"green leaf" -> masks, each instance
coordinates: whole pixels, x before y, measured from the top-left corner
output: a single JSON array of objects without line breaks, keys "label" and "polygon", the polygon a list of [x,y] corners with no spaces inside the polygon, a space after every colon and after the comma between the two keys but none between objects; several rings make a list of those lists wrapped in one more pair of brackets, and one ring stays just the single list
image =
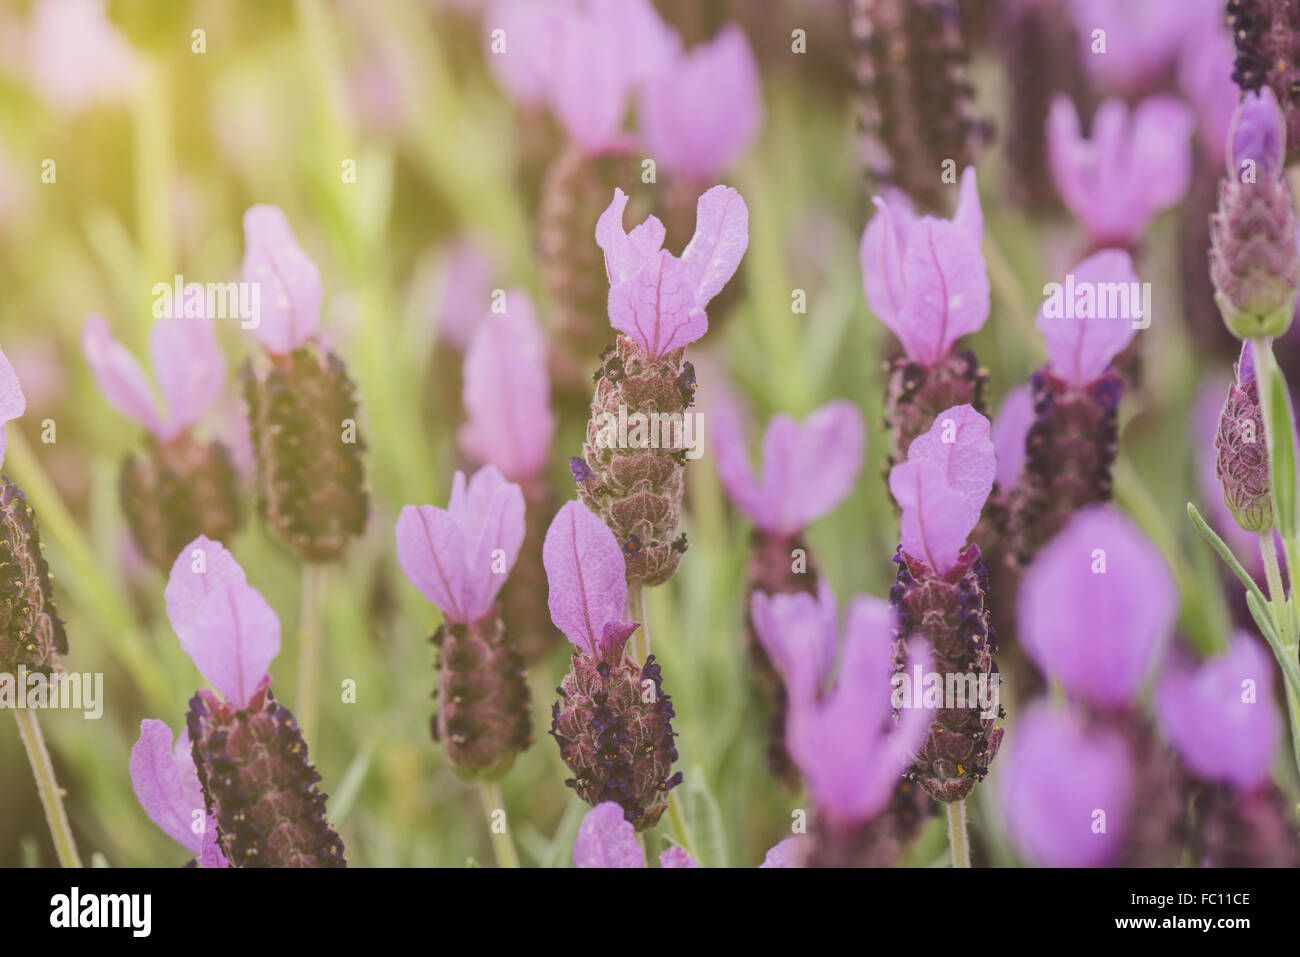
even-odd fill
[{"label": "green leaf", "polygon": [[1269,603],[1255,581],[1247,572],[1226,543],[1211,529],[1194,504],[1188,502],[1187,511],[1194,525],[1204,538],[1211,544],[1231,570],[1235,573],[1250,594],[1256,597],[1264,607]]}]

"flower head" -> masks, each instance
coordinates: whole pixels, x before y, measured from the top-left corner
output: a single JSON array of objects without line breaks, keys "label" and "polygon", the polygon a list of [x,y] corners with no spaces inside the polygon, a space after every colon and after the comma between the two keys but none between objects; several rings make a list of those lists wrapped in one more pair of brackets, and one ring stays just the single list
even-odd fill
[{"label": "flower head", "polygon": [[1090,139],[1083,138],[1075,105],[1067,96],[1057,95],[1049,112],[1047,128],[1049,162],[1052,174],[1065,205],[1085,227],[1095,249],[1111,245],[1130,249],[1142,235],[1150,219],[1158,212],[1178,202],[1186,191],[1191,177],[1191,153],[1189,139],[1193,129],[1193,116],[1187,106],[1170,97],[1145,99],[1132,114],[1123,102],[1115,98],[1102,103],[1093,119]]},{"label": "flower head", "polygon": [[1000,782],[1002,812],[1010,835],[1028,861],[1046,867],[1097,867],[1114,863],[1123,852],[1125,833],[1135,802],[1137,772],[1122,735],[1108,728],[1089,728],[1074,717],[1040,702],[1020,718]]},{"label": "flower head", "polygon": [[489,465],[478,470],[467,483],[463,472],[456,472],[448,506],[445,510],[431,505],[402,507],[396,526],[397,561],[407,577],[453,624],[472,624],[488,613],[517,558],[524,535],[524,502],[521,488],[506,481],[497,467]]},{"label": "flower head", "polygon": [[734,25],[726,25],[713,40],[669,59],[642,91],[640,103],[642,129],[647,150],[668,169],[696,181],[709,181],[733,165],[757,134],[763,120],[758,67],[744,31]]},{"label": "flower head", "polygon": [[226,364],[209,319],[173,316],[157,320],[149,333],[149,351],[155,377],[166,406],[162,413],[158,409],[146,373],[137,359],[113,337],[104,318],[91,314],[82,327],[82,349],[97,384],[107,400],[120,412],[143,426],[160,442],[169,441],[194,424],[222,397],[226,387]]},{"label": "flower head", "polygon": [[1126,517],[1110,506],[1096,505],[1077,513],[1057,536],[1049,541],[1026,570],[1019,593],[1017,617],[1019,635],[1027,654],[1048,677],[1059,680],[1068,694],[1104,708],[1129,706],[1137,697],[1172,629],[1178,605],[1176,588],[1164,558]]},{"label": "flower head", "polygon": [[901,539],[904,552],[925,563],[932,570],[942,575],[955,565],[992,489],[997,466],[988,420],[967,404],[941,412],[930,431],[912,441],[907,461],[892,468],[889,478],[890,490],[901,509]]},{"label": "flower head", "polygon": [[989,279],[981,250],[983,223],[974,168],[969,166],[963,173],[959,203],[952,221],[931,216],[915,217],[905,197],[896,192],[889,198],[875,196],[877,211],[864,232],[860,250],[865,295],[873,312],[898,337],[908,357],[924,366],[934,366],[949,356],[958,338],[981,329],[989,313]]},{"label": "flower head", "polygon": [[458,435],[462,450],[475,461],[495,464],[509,481],[523,482],[536,478],[545,466],[556,422],[551,410],[545,337],[535,318],[531,302],[522,290],[509,290],[506,296],[509,314],[490,314],[482,319],[465,355],[462,399],[468,420]]},{"label": "flower head", "polygon": [[717,457],[719,477],[732,500],[764,532],[778,536],[792,536],[834,509],[853,487],[861,471],[865,441],[865,430],[858,407],[846,400],[831,401],[808,415],[801,424],[788,415],[776,415],[769,421],[762,449],[761,471],[756,478],[750,466],[738,410],[729,400],[715,402],[713,409],[713,449]]},{"label": "flower head", "polygon": [[1241,791],[1249,791],[1269,781],[1271,763],[1281,737],[1281,727],[1273,705],[1273,661],[1257,640],[1244,631],[1236,633],[1227,653],[1207,660],[1194,669],[1176,666],[1169,669],[1156,687],[1156,712],[1162,732],[1191,771],[1204,781],[1229,784]]}]

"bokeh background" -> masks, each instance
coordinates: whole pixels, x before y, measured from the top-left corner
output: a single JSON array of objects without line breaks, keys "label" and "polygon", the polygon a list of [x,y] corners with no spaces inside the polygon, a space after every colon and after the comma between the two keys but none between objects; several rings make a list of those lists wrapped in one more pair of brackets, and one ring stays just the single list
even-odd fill
[{"label": "bokeh background", "polygon": [[[429,736],[436,614],[395,567],[392,527],[402,504],[445,503],[457,453],[455,392],[445,387],[457,355],[438,330],[486,314],[488,302],[474,291],[519,286],[531,294],[544,324],[555,316],[538,265],[539,172],[559,153],[561,138],[548,118],[524,118],[487,68],[481,7],[471,0],[120,0],[79,5],[90,26],[53,16],[57,2],[2,2],[0,28],[0,341],[23,379],[29,410],[12,424],[5,472],[24,487],[38,514],[71,647],[65,668],[106,673],[103,719],[50,711],[41,716],[83,858],[108,865],[177,866],[188,856],[147,820],[132,791],[126,765],[142,718],[157,717],[178,729],[199,677],[167,624],[161,576],[134,553],[117,499],[117,471],[143,434],[102,401],[79,350],[81,322],[99,312],[133,353],[145,355],[154,282],[234,280],[243,251],[241,215],[254,202],[280,205],[324,279],[323,327],[359,385],[372,505],[369,529],[328,577],[321,727],[309,746],[352,866],[456,866],[493,860],[477,793],[449,772]],[[886,449],[879,426],[886,332],[864,303],[857,246],[871,206],[857,154],[851,51],[841,2],[663,0],[659,12],[693,46],[730,21],[744,30],[759,62],[763,121],[758,135],[723,181],[740,189],[751,211],[750,245],[732,294],[696,352],[702,376],[726,374],[759,419],[779,410],[800,416],[836,396],[859,402],[869,426],[867,462],[853,495],[808,536],[842,603],[858,591],[884,595],[893,578],[897,523],[881,477]],[[784,791],[765,769],[765,715],[751,688],[742,619],[749,526],[726,502],[708,455],[688,467],[686,530],[693,544],[674,581],[647,594],[657,656],[676,706],[685,808],[703,864],[754,866],[806,801]],[[1115,496],[1168,558],[1183,592],[1180,638],[1201,651],[1219,647],[1229,630],[1229,605],[1214,558],[1185,519],[1185,502],[1199,499],[1190,415],[1203,382],[1221,390],[1229,356],[1187,319],[1178,263],[1181,211],[1162,214],[1145,235],[1140,273],[1155,284],[1154,322],[1141,339],[1141,391],[1126,402]],[[1055,264],[1078,256],[1078,230],[1063,213],[1032,221],[1015,205],[1001,137],[979,161],[994,312],[972,344],[990,372],[992,403],[1045,360],[1033,318]],[[562,783],[566,773],[545,727],[567,653],[561,648],[531,669],[536,741],[501,784],[523,863],[566,866],[584,806]],[[18,737],[8,719],[0,725],[0,865],[49,864],[55,859]],[[228,545],[280,616],[286,640],[272,672],[287,704],[296,668],[298,564],[254,519]],[[987,31],[986,4],[970,3],[977,108],[1005,132],[1017,82]],[[1014,865],[989,788],[977,789],[971,812],[983,861]],[[583,423],[566,416],[554,439],[551,474],[562,494]],[[936,817],[909,859],[916,866],[947,863],[946,834]],[[255,343],[230,322],[220,328],[232,372]],[[236,393],[211,428],[238,430]],[[335,689],[345,678],[357,681],[357,703],[344,705]],[[808,31],[808,53],[790,51],[793,28]],[[791,312],[792,290],[807,291],[807,314]],[[56,421],[57,442],[40,441],[44,419]],[[653,186],[631,183],[643,202],[654,208]],[[342,182],[341,163],[356,160],[356,183]],[[43,160],[56,161],[56,182],[41,182]],[[1014,735],[1015,689],[1003,693]],[[206,53],[194,53],[194,29],[205,30]]]}]

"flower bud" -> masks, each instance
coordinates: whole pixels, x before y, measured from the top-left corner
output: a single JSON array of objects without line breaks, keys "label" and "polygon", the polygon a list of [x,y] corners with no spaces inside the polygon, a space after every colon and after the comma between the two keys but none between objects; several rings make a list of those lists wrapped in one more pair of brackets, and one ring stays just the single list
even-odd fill
[{"label": "flower bud", "polygon": [[433,737],[444,744],[449,762],[458,775],[468,779],[496,779],[508,771],[518,753],[531,745],[531,705],[523,659],[508,640],[497,608],[470,625],[444,623],[432,637],[439,650],[439,682],[435,693],[440,706],[431,723]]},{"label": "flower bud", "polygon": [[309,760],[307,748],[291,712],[273,698],[267,677],[252,695],[246,708],[240,708],[205,688],[191,698],[187,723],[194,761],[208,812],[217,822],[222,850],[233,867],[346,867],[342,842],[326,819],[325,797],[315,785],[321,778]]},{"label": "flower bud", "polygon": [[256,455],[260,507],[268,523],[304,561],[321,562],[338,558],[349,540],[365,531],[368,503],[362,456],[365,446],[357,432],[358,410],[354,386],[340,358],[313,341],[282,355],[267,353],[264,362],[246,361],[241,375]]},{"label": "flower bud", "polygon": [[1224,502],[1239,525],[1247,531],[1263,531],[1273,528],[1274,522],[1271,493],[1271,476],[1265,431],[1250,343],[1245,342],[1236,369],[1236,380],[1230,388],[1221,413],[1214,443],[1216,454],[1216,473],[1222,486]]},{"label": "flower bud", "polygon": [[125,459],[119,479],[119,496],[133,539],[145,558],[161,570],[169,570],[182,548],[200,534],[219,540],[229,540],[239,527],[239,487],[227,450],[220,442],[201,442],[185,431],[166,443],[149,438],[143,451]]}]

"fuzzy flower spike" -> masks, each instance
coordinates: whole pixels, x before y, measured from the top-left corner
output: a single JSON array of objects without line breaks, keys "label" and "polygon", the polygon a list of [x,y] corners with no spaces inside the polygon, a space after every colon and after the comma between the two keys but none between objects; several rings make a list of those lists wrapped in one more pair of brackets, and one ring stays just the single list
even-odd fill
[{"label": "fuzzy flower spike", "polygon": [[554,517],[542,548],[549,584],[549,606],[552,619],[575,647],[569,671],[558,689],[560,699],[553,705],[551,730],[572,777],[565,782],[593,807],[610,800],[621,806],[625,818],[639,831],[654,826],[668,805],[668,791],[682,782],[682,772],[670,772],[678,754],[670,721],[674,715],[671,699],[662,689],[661,671],[652,654],[640,665],[625,653],[625,645],[640,623],[624,620],[627,586],[623,553],[607,526],[581,502],[568,502]]},{"label": "fuzzy flower spike", "polygon": [[428,600],[441,610],[445,618],[432,638],[439,650],[438,710],[431,724],[434,739],[443,742],[452,769],[467,779],[494,779],[506,773],[517,754],[531,743],[530,718],[531,709],[523,661],[508,636],[497,597],[517,559],[525,535],[524,498],[519,486],[507,482],[494,466],[484,466],[467,483],[463,472],[456,473],[447,510],[430,506],[404,506],[396,524],[396,553],[403,572]]},{"label": "fuzzy flower spike", "polygon": [[1287,138],[1286,124],[1272,89],[1265,87],[1261,92],[1245,95],[1235,112],[1227,141],[1227,175],[1220,183],[1217,211],[1210,217],[1210,272],[1220,313],[1230,332],[1239,338],[1279,337],[1291,325],[1300,278],[1300,256],[1296,241],[1297,224],[1290,189],[1284,176]]},{"label": "fuzzy flower spike", "polygon": [[898,339],[905,353],[890,364],[886,390],[886,423],[890,433],[890,465],[905,460],[910,441],[930,427],[937,412],[963,402],[983,411],[988,378],[972,351],[955,351],[959,338],[980,331],[990,312],[990,285],[982,252],[983,220],[974,168],[968,167],[963,172],[957,209],[951,221],[931,216],[916,217],[907,198],[895,191],[889,198],[875,196],[877,211],[864,231],[860,251],[865,296],[873,312]]},{"label": "fuzzy flower spike", "polygon": [[[923,638],[932,650],[936,674],[971,676],[968,687],[985,686],[990,694],[997,690],[998,673],[995,662],[996,636],[990,624],[988,579],[977,544],[966,545],[992,489],[997,464],[988,420],[967,404],[940,412],[932,429],[912,442],[907,461],[892,468],[889,478],[890,489],[901,510],[901,544],[894,559],[900,567],[889,597],[898,617],[895,660],[901,669],[909,640]],[[991,714],[978,702],[965,706],[944,707],[934,712],[929,734],[907,774],[934,798],[944,802],[962,801],[985,776],[1002,740],[1001,707],[995,704]]]},{"label": "fuzzy flower spike", "polygon": [[[810,598],[819,593],[819,574],[803,536],[805,527],[833,510],[851,490],[861,472],[866,432],[857,406],[842,400],[830,402],[810,414],[802,424],[785,415],[774,416],[768,424],[759,475],[751,469],[738,409],[727,398],[712,403],[713,443],[720,479],[730,498],[754,523],[750,558],[748,612],[760,595],[797,594]],[[752,613],[747,631],[757,682],[773,701],[768,758],[774,774],[793,787],[799,777],[785,749],[786,688],[757,635]]]},{"label": "fuzzy flower spike", "polygon": [[150,331],[149,349],[156,382],[166,402],[166,411],[159,412],[141,363],[114,338],[103,317],[90,315],[82,327],[82,348],[95,381],[112,406],[147,429],[148,437],[141,451],[124,459],[119,481],[119,496],[132,536],[142,553],[156,567],[166,572],[183,546],[200,534],[223,540],[237,531],[240,516],[238,480],[228,450],[220,441],[204,441],[195,435],[195,425],[218,401],[226,389],[226,365],[209,319],[174,316],[159,319]]},{"label": "fuzzy flower spike", "polygon": [[[280,648],[280,620],[260,592],[248,584],[244,571],[222,544],[200,535],[183,549],[172,568],[165,594],[169,619],[184,649],[213,688],[199,690],[190,701],[186,728],[174,749],[171,732],[159,721],[145,721],[131,759],[131,780],[145,812],[166,832],[196,854],[205,866],[274,867],[345,867],[343,844],[326,818],[325,797],[315,785],[320,780],[293,715],[271,694],[269,667]],[[192,774],[196,776],[205,815],[198,815]],[[177,750],[189,739],[190,762]]]},{"label": "fuzzy flower spike", "polygon": [[261,357],[249,357],[241,372],[257,460],[259,502],[266,521],[305,562],[323,562],[339,558],[349,540],[365,531],[368,507],[362,458],[365,445],[358,433],[356,391],[340,358],[320,342],[318,334],[322,291],[319,270],[298,245],[284,212],[274,206],[253,206],[244,215],[246,249],[243,264],[243,281],[260,284],[261,313],[255,333],[264,350]]},{"label": "fuzzy flower spike", "polygon": [[626,233],[621,223],[627,197],[620,189],[596,226],[596,238],[604,252],[610,286],[608,306],[611,325],[621,334],[601,358],[582,457],[570,459],[581,500],[608,524],[626,557],[628,582],[650,586],[666,582],[674,573],[688,542],[678,531],[681,517],[684,468],[692,444],[703,440],[695,427],[699,417],[690,413],[696,385],[694,365],[684,359],[684,347],[700,338],[709,327],[705,308],[735,273],[748,244],[748,209],[737,190],[717,185],[699,197],[695,233],[679,258],[663,248],[665,229],[654,216]]}]

